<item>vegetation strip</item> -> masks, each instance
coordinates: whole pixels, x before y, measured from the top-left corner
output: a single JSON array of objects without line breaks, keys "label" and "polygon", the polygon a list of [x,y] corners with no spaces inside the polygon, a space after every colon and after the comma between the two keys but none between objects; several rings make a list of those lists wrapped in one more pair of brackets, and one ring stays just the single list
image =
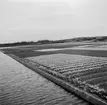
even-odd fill
[{"label": "vegetation strip", "polygon": [[11,54],[8,55],[13,58],[19,62],[33,70],[41,75],[55,83],[60,86],[69,91],[74,93],[79,96],[91,103],[97,105],[107,105],[107,103],[102,99],[96,96],[91,94],[91,93],[86,92],[86,91],[79,88],[72,84],[68,83],[65,81],[59,78],[56,78],[58,77],[51,74],[48,72],[46,72],[50,70],[46,70],[48,69],[38,63],[32,62],[31,61],[20,58]]}]

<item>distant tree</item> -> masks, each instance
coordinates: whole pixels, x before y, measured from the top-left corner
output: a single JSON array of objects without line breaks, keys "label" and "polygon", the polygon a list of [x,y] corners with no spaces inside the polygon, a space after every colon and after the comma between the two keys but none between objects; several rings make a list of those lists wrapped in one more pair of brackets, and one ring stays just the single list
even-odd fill
[{"label": "distant tree", "polygon": [[52,43],[52,41],[46,40],[40,40],[36,42],[39,44],[47,44]]}]

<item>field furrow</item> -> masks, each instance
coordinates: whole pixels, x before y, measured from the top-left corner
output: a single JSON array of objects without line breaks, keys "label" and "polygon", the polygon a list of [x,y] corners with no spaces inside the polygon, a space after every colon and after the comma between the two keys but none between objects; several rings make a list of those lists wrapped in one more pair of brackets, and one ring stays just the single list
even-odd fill
[{"label": "field furrow", "polygon": [[81,76],[77,78],[82,81],[86,81],[92,79],[100,77],[107,76],[107,72],[99,72],[101,73],[96,73],[89,75]]},{"label": "field furrow", "polygon": [[94,78],[86,81],[85,82],[92,85],[96,85],[100,83],[107,82],[107,76],[103,76],[101,77]]}]

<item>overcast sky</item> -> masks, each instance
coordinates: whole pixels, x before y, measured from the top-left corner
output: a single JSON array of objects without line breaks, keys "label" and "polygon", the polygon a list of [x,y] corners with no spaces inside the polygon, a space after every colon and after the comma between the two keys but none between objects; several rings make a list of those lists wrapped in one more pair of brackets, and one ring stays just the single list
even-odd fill
[{"label": "overcast sky", "polygon": [[107,34],[107,0],[0,0],[0,43],[10,42],[19,41],[35,41],[45,39],[49,39],[53,40],[60,39],[76,37],[85,36],[102,36],[102,35],[106,36]]}]

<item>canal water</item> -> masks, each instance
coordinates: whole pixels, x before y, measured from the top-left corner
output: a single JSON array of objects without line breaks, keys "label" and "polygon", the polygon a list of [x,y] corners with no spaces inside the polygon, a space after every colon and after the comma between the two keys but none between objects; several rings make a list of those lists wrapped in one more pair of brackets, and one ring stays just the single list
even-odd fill
[{"label": "canal water", "polygon": [[74,95],[70,93],[68,93],[64,90],[58,86],[48,80],[31,70],[14,60],[8,56],[0,52],[0,105],[89,105],[88,103]]}]

